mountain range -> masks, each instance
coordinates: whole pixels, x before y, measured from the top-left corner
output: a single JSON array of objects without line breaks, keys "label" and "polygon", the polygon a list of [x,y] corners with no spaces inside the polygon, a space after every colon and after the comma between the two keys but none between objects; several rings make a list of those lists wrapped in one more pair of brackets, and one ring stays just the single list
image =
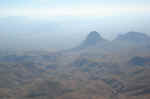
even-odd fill
[{"label": "mountain range", "polygon": [[95,31],[91,31],[87,36],[79,45],[71,49],[56,52],[42,51],[43,50],[37,51],[34,50],[30,51],[0,51],[0,99],[85,99],[146,99],[150,98],[150,42],[150,36],[143,33],[135,32],[130,32],[120,35],[115,39],[111,41],[107,40],[101,36],[101,34]]},{"label": "mountain range", "polygon": [[120,43],[121,41],[122,45],[123,45],[127,43],[128,45],[133,44],[138,45],[136,46],[148,45],[146,46],[150,45],[150,36],[147,35],[143,33],[137,32],[129,32],[122,35],[120,35],[113,40],[111,41],[109,41],[103,38],[98,32],[94,31],[90,32],[84,41],[80,44],[79,48],[84,48],[92,46],[100,46],[106,44],[107,47],[108,42],[111,46],[112,45],[115,43]]}]

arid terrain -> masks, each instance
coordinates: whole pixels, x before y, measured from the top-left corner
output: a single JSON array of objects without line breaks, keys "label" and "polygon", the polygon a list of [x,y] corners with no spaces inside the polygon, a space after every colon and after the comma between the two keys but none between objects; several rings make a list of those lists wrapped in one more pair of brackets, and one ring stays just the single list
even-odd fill
[{"label": "arid terrain", "polygon": [[143,33],[135,32],[129,32],[123,35],[119,35],[115,40],[109,41],[103,38],[100,34],[94,31],[89,33],[89,34],[81,44],[71,49],[64,50],[56,52],[44,51],[40,50],[26,51],[0,51],[0,99],[150,99],[150,36]]}]

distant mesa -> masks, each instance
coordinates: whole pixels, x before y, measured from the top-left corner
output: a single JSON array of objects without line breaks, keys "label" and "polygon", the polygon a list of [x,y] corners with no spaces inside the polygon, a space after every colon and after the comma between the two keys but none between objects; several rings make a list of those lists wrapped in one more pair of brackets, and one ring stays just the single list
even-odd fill
[{"label": "distant mesa", "polygon": [[117,40],[126,41],[138,43],[145,43],[150,42],[150,37],[147,35],[143,33],[137,32],[128,32],[128,33],[121,35],[120,35],[115,39]]},{"label": "distant mesa", "polygon": [[129,62],[129,63],[133,65],[137,65],[142,66],[148,64],[146,65],[150,65],[150,57],[144,57],[136,56],[132,58]]}]

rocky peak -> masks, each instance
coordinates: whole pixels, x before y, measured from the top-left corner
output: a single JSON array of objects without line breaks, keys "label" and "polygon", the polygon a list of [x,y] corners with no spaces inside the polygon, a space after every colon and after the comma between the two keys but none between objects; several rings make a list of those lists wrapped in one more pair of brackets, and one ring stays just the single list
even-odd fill
[{"label": "rocky peak", "polygon": [[97,44],[97,42],[105,40],[99,35],[101,34],[97,33],[99,32],[93,31],[91,32],[90,32],[86,38],[83,43],[85,45],[93,45]]}]

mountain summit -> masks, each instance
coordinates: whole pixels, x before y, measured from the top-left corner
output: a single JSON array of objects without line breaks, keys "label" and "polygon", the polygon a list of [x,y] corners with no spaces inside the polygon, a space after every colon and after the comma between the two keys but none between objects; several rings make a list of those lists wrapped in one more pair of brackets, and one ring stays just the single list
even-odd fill
[{"label": "mountain summit", "polygon": [[92,33],[91,31],[81,45],[82,46],[93,46],[98,44],[99,42],[99,44],[104,41],[105,41],[98,32],[94,31],[92,31]]},{"label": "mountain summit", "polygon": [[88,48],[100,48],[108,43],[109,41],[106,40],[102,37],[101,36],[97,31],[91,31],[87,36],[84,41],[82,41],[80,45],[76,47],[71,49],[71,51],[75,51]]},{"label": "mountain summit", "polygon": [[150,42],[150,37],[147,35],[143,33],[137,32],[129,32],[123,35],[119,35],[116,40],[125,41],[136,43],[146,43]]},{"label": "mountain summit", "polygon": [[95,45],[98,41],[103,40],[103,39],[98,32],[94,31],[90,32],[83,43],[85,45]]}]

